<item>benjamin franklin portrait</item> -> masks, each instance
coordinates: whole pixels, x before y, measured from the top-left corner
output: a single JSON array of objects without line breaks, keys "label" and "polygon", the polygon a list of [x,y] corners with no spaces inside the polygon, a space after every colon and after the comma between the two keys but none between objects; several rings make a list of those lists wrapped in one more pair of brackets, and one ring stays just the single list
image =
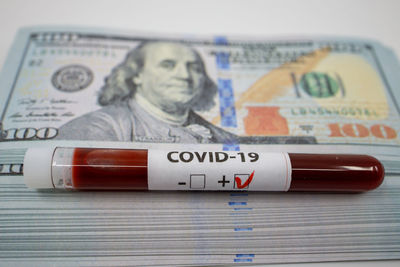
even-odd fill
[{"label": "benjamin franklin portrait", "polygon": [[170,42],[143,42],[128,53],[124,61],[113,69],[101,89],[98,96],[98,103],[102,108],[77,118],[63,125],[59,130],[58,139],[111,141],[168,142],[191,143],[232,143],[237,141],[237,136],[212,124],[201,117],[195,112],[207,110],[214,106],[214,98],[217,92],[216,84],[208,77],[203,60],[193,48],[183,44]]}]

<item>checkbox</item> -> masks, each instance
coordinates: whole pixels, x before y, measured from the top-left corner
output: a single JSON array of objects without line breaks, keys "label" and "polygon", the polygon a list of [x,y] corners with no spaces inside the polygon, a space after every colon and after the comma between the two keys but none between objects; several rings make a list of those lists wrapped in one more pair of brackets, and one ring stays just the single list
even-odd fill
[{"label": "checkbox", "polygon": [[190,177],[190,188],[193,189],[204,189],[205,187],[205,174],[191,174]]},{"label": "checkbox", "polygon": [[[240,178],[240,179],[242,183],[242,184],[249,178],[250,174],[235,174],[234,177]],[[234,188],[238,188],[236,183],[236,179],[234,179],[235,183],[234,181]],[[246,189],[250,186],[249,185],[243,188],[240,189]]]}]

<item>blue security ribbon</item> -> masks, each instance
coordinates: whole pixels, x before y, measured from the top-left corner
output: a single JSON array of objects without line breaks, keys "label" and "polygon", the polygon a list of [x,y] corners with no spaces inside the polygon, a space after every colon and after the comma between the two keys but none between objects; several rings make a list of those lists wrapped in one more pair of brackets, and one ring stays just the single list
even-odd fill
[{"label": "blue security ribbon", "polygon": [[[233,85],[232,79],[228,78],[218,78],[218,85],[219,101],[221,121],[221,125],[224,127],[228,127],[237,128],[237,118],[236,114],[234,94]],[[215,53],[216,59],[216,63],[217,69],[222,71],[229,70],[230,68],[229,53],[221,51]],[[239,144],[234,142],[228,143],[223,145],[223,150],[228,151],[236,151],[240,150]],[[220,46],[228,45],[228,41],[225,37],[219,36],[214,39],[216,45],[222,45]]]}]

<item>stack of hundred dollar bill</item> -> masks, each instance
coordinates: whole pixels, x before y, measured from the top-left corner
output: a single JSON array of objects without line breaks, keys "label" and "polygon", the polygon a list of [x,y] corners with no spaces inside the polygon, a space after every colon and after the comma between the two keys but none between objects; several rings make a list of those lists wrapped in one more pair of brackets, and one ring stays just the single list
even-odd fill
[{"label": "stack of hundred dollar bill", "polygon": [[[375,260],[400,259],[400,74],[400,67],[395,54],[377,41],[336,37],[245,37],[148,34],[96,29],[59,27],[38,27],[19,30],[0,76],[0,261],[3,265],[30,266],[70,266],[76,263],[85,266],[153,266],[252,265],[273,263]],[[27,148],[45,146],[143,148],[199,148],[221,150],[281,151],[307,153],[333,153],[368,154],[381,160],[386,170],[385,182],[376,190],[358,194],[218,192],[151,192],[105,191],[81,192],[27,189],[23,181],[23,157]]]}]

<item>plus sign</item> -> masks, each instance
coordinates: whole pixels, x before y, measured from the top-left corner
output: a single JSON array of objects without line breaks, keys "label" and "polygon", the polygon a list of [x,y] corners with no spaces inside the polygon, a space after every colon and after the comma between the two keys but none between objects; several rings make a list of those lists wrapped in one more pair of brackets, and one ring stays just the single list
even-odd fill
[{"label": "plus sign", "polygon": [[226,176],[224,174],[222,180],[219,180],[218,183],[222,183],[222,187],[226,187],[225,186],[226,183],[230,183],[230,181],[228,180],[226,180]]}]

